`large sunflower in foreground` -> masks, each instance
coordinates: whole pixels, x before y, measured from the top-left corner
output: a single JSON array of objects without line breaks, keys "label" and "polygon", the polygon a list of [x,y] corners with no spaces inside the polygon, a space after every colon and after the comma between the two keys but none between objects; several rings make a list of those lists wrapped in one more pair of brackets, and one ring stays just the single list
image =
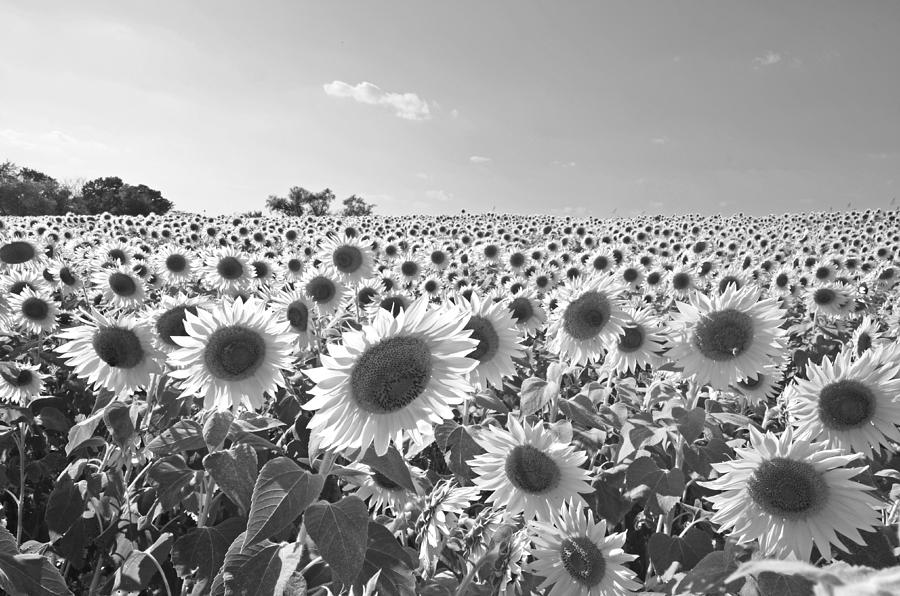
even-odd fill
[{"label": "large sunflower in foreground", "polygon": [[824,441],[831,448],[838,448],[846,453],[859,452],[871,458],[873,449],[890,448],[892,443],[900,442],[900,431],[896,428],[900,420],[900,403],[895,399],[900,393],[900,379],[895,378],[900,370],[900,363],[894,360],[885,366],[879,366],[885,349],[868,351],[858,360],[852,363],[853,351],[847,350],[833,359],[824,358],[820,366],[809,362],[806,373],[807,380],[797,380],[789,393],[787,408],[795,428],[797,437],[806,440]]},{"label": "large sunflower in foreground", "polygon": [[549,350],[577,366],[597,361],[609,348],[623,331],[623,326],[627,317],[623,310],[619,296],[623,290],[611,276],[595,276],[584,281],[579,278],[560,289],[557,296],[558,304],[547,334],[553,338],[548,345]]},{"label": "large sunflower in foreground", "polygon": [[743,379],[754,378],[770,363],[781,358],[785,349],[781,341],[786,332],[780,328],[785,312],[778,308],[774,298],[758,300],[759,291],[750,288],[739,290],[729,283],[721,295],[711,298],[701,293],[694,294],[690,303],[676,302],[679,312],[673,316],[673,330],[670,336],[671,347],[667,354],[668,358],[684,369],[685,378],[693,376],[696,382],[710,385],[723,390]]},{"label": "large sunflower in foreground", "polygon": [[281,371],[288,369],[291,364],[292,336],[287,332],[286,325],[278,323],[260,300],[251,298],[245,302],[239,299],[225,301],[210,311],[198,309],[196,316],[186,309],[184,324],[187,336],[175,336],[171,339],[182,347],[169,355],[169,362],[175,369],[169,375],[181,381],[182,395],[204,396],[204,407],[237,408],[243,403],[254,409],[262,407],[265,393],[272,393],[286,385]]},{"label": "large sunflower in foreground", "polygon": [[711,465],[722,475],[713,481],[699,482],[702,486],[723,492],[708,498],[716,511],[711,520],[743,543],[758,540],[762,555],[809,561],[814,544],[826,560],[832,560],[832,545],[847,551],[837,534],[842,535],[861,545],[865,543],[859,531],[871,531],[881,525],[881,503],[867,492],[873,488],[851,480],[867,467],[847,468],[846,464],[858,458],[861,454],[845,455],[839,450],[828,449],[826,444],[794,439],[789,426],[780,437],[770,432],[763,435],[751,426],[750,448],[736,449],[739,459]]},{"label": "large sunflower in foreground", "polygon": [[496,507],[505,506],[507,515],[512,516],[522,512],[526,521],[535,518],[550,521],[568,497],[583,501],[579,494],[592,492],[589,472],[580,467],[587,459],[585,451],[576,451],[571,444],[560,441],[555,433],[545,429],[540,421],[534,426],[521,423],[512,415],[508,419],[508,430],[491,426],[474,439],[486,451],[470,460],[469,465],[478,475],[472,482],[483,491],[493,491],[489,500]]},{"label": "large sunflower in foreground", "polygon": [[67,365],[73,368],[77,376],[84,378],[94,387],[102,387],[117,393],[149,386],[152,374],[161,372],[161,356],[153,346],[150,330],[138,323],[137,319],[129,315],[108,318],[94,311],[90,316],[83,318],[84,324],[61,331],[58,336],[69,341],[56,349],[64,358]]},{"label": "large sunflower in foreground", "polygon": [[371,325],[364,326],[361,331],[345,331],[342,345],[332,343],[321,357],[323,366],[302,371],[317,384],[309,391],[315,396],[302,407],[317,411],[308,424],[312,432],[311,443],[338,449],[365,449],[374,444],[377,455],[385,455],[390,442],[400,445],[406,432],[417,439],[431,432],[432,426],[453,417],[452,406],[462,403],[471,389],[465,377],[479,362],[466,357],[478,345],[465,328],[467,318],[457,311],[442,309],[428,310],[427,298],[421,298],[394,316],[383,310],[378,311]]},{"label": "large sunflower in foreground", "polygon": [[549,596],[615,596],[640,589],[633,572],[623,565],[638,557],[624,552],[625,532],[607,535],[607,525],[605,519],[595,523],[593,513],[580,502],[567,501],[554,523],[540,522],[530,522],[529,527],[535,547],[530,551],[535,560],[529,565],[530,570],[537,575],[545,578],[539,589],[550,588]]}]

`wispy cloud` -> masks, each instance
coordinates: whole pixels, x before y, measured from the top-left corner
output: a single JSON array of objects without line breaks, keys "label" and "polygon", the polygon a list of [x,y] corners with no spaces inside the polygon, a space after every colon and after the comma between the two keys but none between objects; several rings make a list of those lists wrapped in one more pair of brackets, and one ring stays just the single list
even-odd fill
[{"label": "wispy cloud", "polygon": [[475,164],[483,164],[488,163],[492,161],[492,159],[488,157],[474,155],[469,157],[469,162]]},{"label": "wispy cloud", "polygon": [[554,160],[551,165],[558,166],[564,168],[571,168],[577,165],[575,161],[564,161]]},{"label": "wispy cloud", "polygon": [[23,131],[8,129],[0,129],[0,141],[14,147],[29,150],[34,150],[54,152],[90,150],[97,151],[108,151],[110,147],[99,141],[78,138],[59,130],[55,130],[43,132]]},{"label": "wispy cloud", "polygon": [[651,138],[650,142],[653,144],[658,145],[662,145],[666,144],[670,141],[667,137],[661,136],[662,137],[657,137]]},{"label": "wispy cloud", "polygon": [[431,119],[431,110],[428,102],[415,93],[408,92],[402,93],[388,92],[371,83],[365,81],[353,86],[341,81],[334,81],[323,86],[324,92],[330,96],[341,98],[351,98],[360,103],[386,107],[393,109],[396,116],[404,119],[420,121]]},{"label": "wispy cloud", "polygon": [[426,198],[430,201],[447,202],[451,201],[453,198],[453,194],[447,191],[439,189],[433,190],[427,190],[425,193]]},{"label": "wispy cloud", "polygon": [[762,56],[755,57],[753,60],[754,69],[759,69],[765,67],[772,66],[781,62],[783,58],[781,54],[770,50],[768,51]]}]

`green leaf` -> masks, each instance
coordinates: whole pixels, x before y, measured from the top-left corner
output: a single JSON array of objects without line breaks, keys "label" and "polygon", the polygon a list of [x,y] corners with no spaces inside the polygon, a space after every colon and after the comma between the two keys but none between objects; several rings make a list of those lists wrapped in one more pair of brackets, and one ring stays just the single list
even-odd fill
[{"label": "green leaf", "polygon": [[157,456],[171,455],[183,451],[191,451],[205,448],[206,444],[203,438],[202,429],[199,423],[190,419],[181,419],[172,426],[164,431],[146,446]]},{"label": "green leaf", "polygon": [[741,590],[741,596],[797,596],[814,596],[814,583],[808,579],[798,576],[783,575],[769,572],[761,572],[758,576],[749,578]]},{"label": "green leaf", "polygon": [[218,409],[210,411],[207,416],[202,429],[203,438],[210,452],[214,452],[221,449],[228,434],[234,420],[234,415],[228,410],[223,411]]},{"label": "green leaf", "polygon": [[302,549],[300,545],[295,543],[270,544],[256,551],[250,556],[242,561],[236,573],[225,580],[225,595],[246,596],[282,596],[302,557]]},{"label": "green leaf", "polygon": [[352,584],[361,572],[367,549],[368,525],[368,511],[363,501],[357,497],[350,495],[333,504],[321,501],[310,506],[305,513],[304,520],[309,535],[315,543],[322,557],[330,567],[334,576],[345,584]]},{"label": "green leaf", "polygon": [[114,442],[120,446],[124,446],[126,442],[130,439],[135,430],[134,424],[131,418],[130,409],[126,404],[120,401],[112,401],[104,410],[103,416],[104,422],[112,437]]},{"label": "green leaf", "polygon": [[465,427],[460,425],[454,421],[449,420],[435,427],[435,437],[440,448],[445,451],[449,450],[448,465],[461,482],[467,483],[471,478],[472,472],[467,462],[475,456],[485,452],[483,448],[474,440]]},{"label": "green leaf", "polygon": [[702,435],[704,425],[706,417],[706,410],[700,407],[696,407],[689,411],[680,407],[676,407],[672,409],[672,414],[676,422],[677,428],[687,443],[692,443]]},{"label": "green leaf", "polygon": [[674,506],[675,500],[682,496],[685,486],[685,481],[683,473],[680,469],[662,471],[650,457],[642,457],[635,460],[628,468],[626,472],[626,487],[632,496],[646,494],[655,497],[655,501],[664,512]]},{"label": "green leaf", "polygon": [[675,587],[675,593],[687,592],[714,593],[734,592],[740,589],[744,582],[743,578],[731,575],[738,569],[738,561],[727,552],[715,551],[704,556],[697,565],[682,578]]},{"label": "green leaf", "polygon": [[11,554],[3,551],[0,555],[0,587],[12,596],[72,596],[72,592],[68,588],[62,576],[55,566],[44,556],[37,554]]},{"label": "green leaf", "polygon": [[549,404],[551,400],[559,391],[559,385],[553,382],[549,382],[539,378],[531,377],[523,381],[520,390],[520,409],[523,416],[527,416],[535,413],[541,410]]},{"label": "green leaf", "polygon": [[145,589],[158,572],[157,564],[153,562],[154,558],[161,566],[168,557],[173,543],[173,534],[165,532],[145,551],[134,549],[116,573],[115,589],[126,591],[139,591]]},{"label": "green leaf", "polygon": [[648,543],[648,554],[657,574],[663,574],[674,561],[680,562],[680,571],[689,571],[705,556],[714,550],[712,539],[709,535],[692,525],[683,536],[670,536],[661,533],[653,534]]},{"label": "green leaf", "polygon": [[15,538],[4,526],[0,525],[0,554],[4,554],[12,556],[19,554],[19,549]]},{"label": "green leaf", "polygon": [[386,527],[374,521],[369,521],[367,547],[362,569],[356,581],[357,587],[366,584],[380,571],[376,584],[377,589],[376,593],[386,596],[414,596],[416,584],[412,570],[416,568],[418,561],[413,559]]},{"label": "green leaf", "polygon": [[69,431],[72,426],[71,421],[58,409],[54,407],[44,407],[39,410],[38,415],[35,420],[36,423],[50,430],[65,433]]},{"label": "green leaf", "polygon": [[411,492],[415,492],[415,487],[413,483],[410,471],[403,457],[392,444],[390,445],[386,454],[379,457],[371,446],[360,461],[382,474],[395,483]]},{"label": "green leaf", "polygon": [[244,520],[232,517],[212,527],[194,528],[175,542],[172,553],[172,560],[179,577],[186,578],[193,574],[194,578],[193,594],[203,594],[212,583],[225,558],[226,552],[236,537],[244,531]]},{"label": "green leaf", "polygon": [[308,473],[287,457],[278,457],[266,463],[260,471],[253,490],[248,524],[244,544],[244,549],[261,540],[268,538],[291,523],[317,499],[323,488],[325,479],[321,475]]},{"label": "green leaf", "polygon": [[82,515],[85,509],[85,502],[82,494],[69,475],[65,474],[56,484],[50,494],[45,511],[45,520],[50,534],[51,540],[55,541],[62,537],[66,532]]},{"label": "green leaf", "polygon": [[68,432],[68,442],[65,449],[68,456],[80,445],[92,437],[102,417],[102,410],[93,414],[89,417],[71,427]]},{"label": "green leaf", "polygon": [[203,460],[204,467],[226,495],[240,510],[242,515],[247,515],[251,505],[251,499],[257,475],[257,468],[258,464],[255,450],[251,446],[243,445],[233,445],[230,449],[223,451],[216,451],[205,456]]}]

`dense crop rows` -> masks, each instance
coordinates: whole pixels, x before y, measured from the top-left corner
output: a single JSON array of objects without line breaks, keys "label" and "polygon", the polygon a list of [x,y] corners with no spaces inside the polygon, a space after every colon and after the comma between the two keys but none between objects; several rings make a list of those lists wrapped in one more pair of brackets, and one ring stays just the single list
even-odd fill
[{"label": "dense crop rows", "polygon": [[613,220],[491,215],[331,218],[86,217],[7,218],[0,223],[0,486],[0,587],[13,594],[339,594],[575,594],[666,593],[811,594],[830,585],[860,594],[897,593],[900,412],[900,311],[896,310],[900,229],[898,212],[868,211],[768,217],[643,217]]}]

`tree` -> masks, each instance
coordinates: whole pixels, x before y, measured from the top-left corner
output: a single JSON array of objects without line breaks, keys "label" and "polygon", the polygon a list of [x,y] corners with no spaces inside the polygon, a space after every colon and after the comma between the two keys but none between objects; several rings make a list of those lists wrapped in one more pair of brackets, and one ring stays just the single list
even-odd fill
[{"label": "tree", "polygon": [[16,216],[34,215],[62,214],[67,211],[71,197],[71,193],[68,189],[64,188],[53,178],[41,172],[27,168],[19,168],[13,163],[8,161],[0,165],[0,215]]},{"label": "tree", "polygon": [[94,214],[108,212],[114,215],[147,215],[151,213],[164,214],[173,208],[172,202],[164,198],[161,192],[142,184],[136,186],[124,183],[119,177],[105,177],[88,181],[82,187],[82,199],[89,213]]},{"label": "tree", "polygon": [[301,187],[292,187],[289,192],[288,197],[281,197],[274,195],[270,195],[266,202],[266,208],[273,212],[278,212],[290,216],[301,216],[307,213],[314,216],[323,216],[328,214],[330,205],[335,198],[334,192],[327,188],[322,191],[315,193]]},{"label": "tree", "polygon": [[85,183],[82,187],[82,197],[89,214],[97,214],[105,212],[113,212],[118,196],[118,192],[123,188],[124,184],[121,178],[115,177],[105,177],[91,180]]},{"label": "tree", "polygon": [[344,207],[340,214],[345,217],[362,216],[372,215],[374,209],[374,205],[367,202],[363,199],[354,194],[347,198],[343,202]]}]

